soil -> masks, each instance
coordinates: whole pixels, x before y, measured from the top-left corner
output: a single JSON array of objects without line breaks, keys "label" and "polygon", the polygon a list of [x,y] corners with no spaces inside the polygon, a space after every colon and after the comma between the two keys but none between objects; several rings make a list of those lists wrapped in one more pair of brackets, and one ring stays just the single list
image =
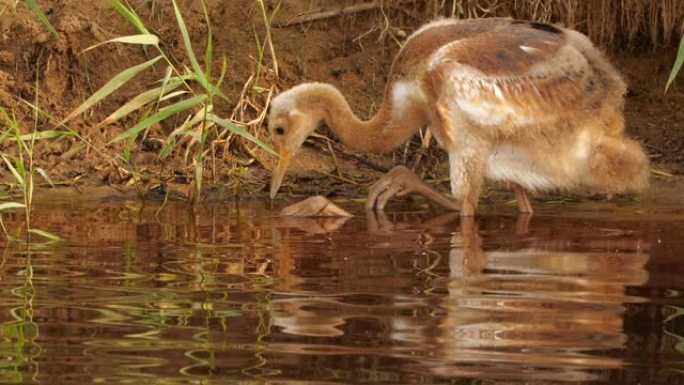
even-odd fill
[{"label": "soil", "polygon": [[[0,7],[7,6],[0,19],[0,105],[15,111],[26,131],[33,126],[33,110],[19,99],[35,101],[55,119],[38,119],[39,129],[49,129],[119,72],[150,59],[152,53],[137,47],[108,44],[87,52],[81,51],[97,43],[114,37],[138,33],[111,6],[109,0],[38,1],[59,33],[60,39],[55,39],[22,2],[14,8],[4,0]],[[275,75],[270,54],[266,50],[259,87],[279,91],[304,81],[322,81],[334,84],[346,95],[353,109],[362,117],[369,117],[380,102],[387,72],[398,47],[397,41],[431,18],[430,10],[422,9],[417,1],[410,5],[348,14],[319,21],[271,28],[279,73]],[[67,185],[94,186],[108,185],[121,189],[137,185],[145,190],[165,184],[183,191],[192,173],[192,167],[181,151],[165,163],[158,160],[158,144],[181,122],[170,119],[152,128],[146,139],[132,144],[130,162],[123,162],[124,143],[108,144],[113,138],[138,121],[139,115],[133,114],[115,124],[103,127],[95,126],[107,115],[163,77],[165,67],[160,65],[144,73],[68,125],[91,143],[88,147],[75,137],[38,144],[35,162],[47,170],[54,181]],[[674,47],[608,52],[628,80],[629,88],[625,108],[629,134],[642,141],[654,162],[656,184],[684,186],[684,85],[681,80],[675,82],[667,93],[662,92],[676,53]],[[222,88],[231,102],[216,105],[216,114],[247,123],[260,115],[266,104],[266,93],[246,93],[246,105],[239,105],[245,82],[260,68],[255,35],[263,39],[265,28],[256,0],[205,0],[213,34],[214,74],[220,70],[222,57],[227,58],[228,72]],[[298,183],[285,185],[283,190],[304,195],[364,195],[363,185],[377,177],[381,171],[399,163],[413,164],[420,141],[416,136],[406,147],[384,156],[358,156],[319,138],[311,139],[290,174]],[[273,162],[272,158],[249,143],[233,140],[206,165],[205,175],[213,185],[258,195],[264,195]],[[170,2],[136,1],[138,11],[149,29],[159,36],[164,49],[181,62],[188,62]],[[201,62],[208,29],[200,1],[180,0],[179,4]],[[319,0],[315,1],[284,0],[273,22],[278,25],[314,9],[334,9],[342,3],[350,6],[354,1]],[[444,153],[436,148],[431,148],[418,167],[424,177],[436,183],[445,180]],[[247,125],[256,136],[266,139],[263,124]],[[11,175],[4,165],[0,170],[0,181],[9,183]],[[278,2],[265,0],[269,14],[274,11]],[[11,150],[12,144],[0,143],[0,151]]]}]

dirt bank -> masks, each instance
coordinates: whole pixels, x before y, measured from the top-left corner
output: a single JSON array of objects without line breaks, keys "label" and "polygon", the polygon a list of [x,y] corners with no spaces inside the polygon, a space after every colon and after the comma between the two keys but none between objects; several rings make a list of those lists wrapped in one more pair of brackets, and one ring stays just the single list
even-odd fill
[{"label": "dirt bank", "polygon": [[[247,123],[246,127],[258,137],[264,138],[264,129],[259,118],[268,101],[268,89],[276,92],[306,80],[331,82],[342,90],[361,117],[370,116],[380,101],[386,75],[401,38],[437,14],[429,1],[412,1],[401,7],[391,6],[340,15],[323,20],[272,28],[272,38],[279,71],[277,76],[268,49],[260,62],[255,36],[264,41],[266,28],[255,0],[206,0],[213,40],[215,74],[220,70],[222,56],[227,59],[227,75],[222,87],[230,101],[215,104],[217,115]],[[115,75],[150,58],[151,53],[138,47],[108,45],[83,53],[85,48],[113,37],[138,33],[111,6],[108,0],[39,1],[58,31],[60,40],[49,34],[23,2],[16,9],[6,8],[0,19],[0,105],[16,112],[25,130],[31,130],[34,111],[19,99],[34,101],[57,120],[39,117],[38,128],[49,129]],[[136,185],[145,191],[166,184],[183,187],[193,176],[192,162],[186,159],[183,147],[166,162],[159,161],[159,147],[182,119],[164,121],[152,127],[145,140],[132,143],[128,161],[123,158],[125,143],[108,144],[113,138],[138,121],[139,115],[134,114],[112,125],[96,126],[108,114],[164,76],[164,66],[160,65],[141,75],[68,125],[89,143],[75,137],[39,143],[36,153],[36,163],[46,169],[55,182],[71,185],[111,185],[121,188]],[[679,80],[666,95],[663,90],[675,53],[674,48],[656,47],[638,41],[629,43],[630,51],[611,48],[611,54],[617,67],[625,74],[630,86],[625,107],[629,133],[644,143],[657,168],[676,174],[684,173],[684,90]],[[413,164],[419,139],[415,138],[409,145],[383,157],[367,157],[363,159],[323,140],[313,139],[303,154],[299,172],[291,174],[299,177],[301,193],[341,193],[360,196],[359,187],[376,177],[382,169],[398,163]],[[205,168],[205,178],[218,189],[263,194],[273,160],[248,142],[230,139],[215,147]],[[150,30],[159,36],[164,50],[179,61],[187,63],[186,54],[170,2],[139,2],[137,10]],[[196,1],[179,1],[194,46],[201,61],[208,29],[200,3]],[[286,23],[313,9],[337,7],[341,2],[331,0],[306,2],[283,0],[273,24]],[[419,166],[427,178],[438,181],[445,177],[444,156],[440,150],[432,148]],[[8,169],[1,165],[0,180],[10,182]],[[267,14],[275,12],[277,1],[266,1]],[[1,151],[13,151],[13,145],[5,141],[0,146]],[[258,73],[258,84],[248,82]]]}]

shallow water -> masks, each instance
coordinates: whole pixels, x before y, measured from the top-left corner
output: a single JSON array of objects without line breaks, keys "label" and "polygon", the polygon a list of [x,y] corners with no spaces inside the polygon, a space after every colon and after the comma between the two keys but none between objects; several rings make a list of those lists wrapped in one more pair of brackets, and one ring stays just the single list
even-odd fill
[{"label": "shallow water", "polygon": [[0,269],[0,383],[236,383],[247,384],[352,383],[421,384],[560,383],[662,384],[684,383],[684,301],[682,295],[684,288],[684,207],[650,208],[601,204],[541,205],[534,217],[516,217],[511,207],[485,209],[475,221],[396,206],[384,218],[359,214],[350,220],[278,219],[260,203],[209,205],[191,213],[182,205],[170,205],[156,215],[157,206],[125,202],[60,202],[36,208],[34,226],[61,234],[67,241],[60,245],[4,248]]}]

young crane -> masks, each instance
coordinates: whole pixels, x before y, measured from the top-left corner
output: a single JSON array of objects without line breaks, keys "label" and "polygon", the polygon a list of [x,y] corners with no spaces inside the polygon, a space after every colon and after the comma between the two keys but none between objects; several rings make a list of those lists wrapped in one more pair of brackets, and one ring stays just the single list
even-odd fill
[{"label": "young crane", "polygon": [[347,147],[362,153],[384,153],[402,144],[426,124],[440,145],[448,152],[452,199],[437,192],[404,167],[396,167],[369,188],[367,208],[382,210],[389,198],[412,192],[420,193],[450,209],[457,210],[464,216],[474,215],[484,179],[509,182],[514,189],[520,212],[533,212],[525,190],[586,189],[608,194],[643,189],[648,183],[648,159],[638,143],[625,137],[622,107],[626,86],[618,72],[585,36],[575,31],[545,24],[501,18],[466,20],[441,20],[425,25],[410,36],[394,61],[389,74],[382,104],[374,117],[365,122],[357,118],[339,91],[331,85],[318,83],[302,84],[280,94],[272,100],[269,127],[273,145],[281,156],[273,174],[270,196],[276,195],[291,157],[321,122],[325,122]]}]

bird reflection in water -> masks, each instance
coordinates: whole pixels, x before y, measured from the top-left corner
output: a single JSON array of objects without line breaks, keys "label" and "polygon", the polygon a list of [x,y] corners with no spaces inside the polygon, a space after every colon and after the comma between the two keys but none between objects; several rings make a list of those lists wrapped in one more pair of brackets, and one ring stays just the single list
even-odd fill
[{"label": "bird reflection in water", "polygon": [[[429,286],[417,293],[406,293],[407,279],[394,281],[394,294],[381,282],[367,283],[350,272],[340,271],[337,280],[349,279],[358,280],[359,293],[327,295],[309,284],[312,280],[293,269],[281,269],[281,278],[290,279],[290,293],[300,291],[303,295],[274,300],[273,321],[285,334],[332,338],[336,345],[300,346],[309,353],[332,354],[387,355],[403,360],[402,370],[434,376],[576,382],[598,380],[608,375],[608,369],[620,368],[623,361],[614,353],[625,347],[624,318],[627,303],[641,302],[640,298],[627,295],[626,288],[645,284],[648,278],[645,268],[648,257],[648,244],[633,235],[596,235],[582,238],[577,244],[577,234],[538,234],[530,230],[530,215],[520,215],[507,235],[487,230],[497,218],[460,217],[456,212],[418,223],[394,222],[381,212],[367,212],[366,223],[372,259],[396,264],[401,250],[413,249],[413,255],[423,255],[423,262],[412,261],[417,275],[430,275]],[[375,327],[376,343],[361,347],[344,341],[343,334],[359,332],[348,324],[371,318],[381,325]],[[337,246],[343,248],[344,233],[345,220],[336,223],[334,218],[289,218],[285,224],[305,230],[311,225],[301,225],[300,221],[316,221],[315,233],[330,228],[330,238],[342,237]],[[381,281],[393,272],[381,271],[371,278]],[[356,295],[377,299],[366,301],[349,300]],[[359,257],[357,269],[369,271]],[[384,288],[375,293],[370,287]]]}]

